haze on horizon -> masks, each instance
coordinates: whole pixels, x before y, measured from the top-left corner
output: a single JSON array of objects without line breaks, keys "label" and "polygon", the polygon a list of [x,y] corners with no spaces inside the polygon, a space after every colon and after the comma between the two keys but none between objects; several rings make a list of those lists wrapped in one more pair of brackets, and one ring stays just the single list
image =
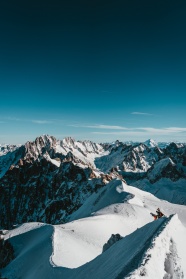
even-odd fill
[{"label": "haze on horizon", "polygon": [[78,1],[74,0],[34,1],[19,1],[7,0],[0,3],[0,62],[0,143],[23,143],[43,134],[49,134],[61,139],[69,135],[79,140],[88,139],[98,142],[108,142],[118,139],[122,141],[144,141],[150,138],[160,141],[179,141],[186,142],[186,50],[186,22],[185,18],[186,10],[186,4],[184,0],[172,1],[122,0]]}]

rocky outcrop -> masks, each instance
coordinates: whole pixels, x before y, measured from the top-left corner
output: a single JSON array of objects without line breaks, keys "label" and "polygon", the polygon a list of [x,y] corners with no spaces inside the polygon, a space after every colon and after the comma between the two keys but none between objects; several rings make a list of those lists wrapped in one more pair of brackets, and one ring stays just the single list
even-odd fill
[{"label": "rocky outcrop", "polygon": [[114,244],[123,238],[121,236],[120,234],[112,234],[108,241],[103,246],[103,252],[104,252],[108,249]]}]

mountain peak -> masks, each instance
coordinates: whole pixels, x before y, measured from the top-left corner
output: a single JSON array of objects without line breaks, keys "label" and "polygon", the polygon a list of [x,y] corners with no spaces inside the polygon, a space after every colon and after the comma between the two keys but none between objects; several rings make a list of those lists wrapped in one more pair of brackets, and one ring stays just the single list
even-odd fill
[{"label": "mountain peak", "polygon": [[56,138],[53,136],[51,136],[47,134],[44,134],[40,136],[35,139],[35,141],[39,140],[40,142],[41,140],[45,142],[50,141],[56,141]]},{"label": "mountain peak", "polygon": [[144,144],[149,147],[152,148],[152,147],[156,147],[157,146],[157,142],[156,141],[152,139],[149,139],[145,141]]},{"label": "mountain peak", "polygon": [[73,146],[74,146],[75,142],[75,139],[71,137],[67,137],[62,140],[63,145],[65,145],[70,146],[68,145]]}]

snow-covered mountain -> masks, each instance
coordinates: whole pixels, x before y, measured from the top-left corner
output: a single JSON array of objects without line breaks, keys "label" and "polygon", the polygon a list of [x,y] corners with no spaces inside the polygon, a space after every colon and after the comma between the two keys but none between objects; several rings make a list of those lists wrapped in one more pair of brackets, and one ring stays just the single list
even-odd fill
[{"label": "snow-covered mountain", "polygon": [[145,145],[151,148],[153,148],[159,146],[158,143],[155,143],[157,142],[152,139],[148,139],[148,140],[144,142]]},{"label": "snow-covered mountain", "polygon": [[2,176],[9,168],[17,165],[21,158],[21,162],[25,162],[29,163],[37,160],[39,161],[44,158],[53,163],[54,164],[60,165],[61,160],[65,159],[69,161],[72,160],[77,164],[78,164],[82,167],[92,166],[90,167],[95,168],[94,161],[95,157],[100,156],[104,151],[103,147],[99,144],[88,141],[76,141],[70,137],[63,140],[57,140],[52,136],[45,135],[38,137],[32,142],[28,141],[25,145],[20,146],[12,145],[0,145],[0,176]]},{"label": "snow-covered mountain", "polygon": [[8,171],[11,166],[11,165],[16,164],[23,155],[24,149],[24,147],[22,146],[18,146],[12,145],[14,146],[8,145],[4,145],[0,147],[0,178]]},{"label": "snow-covered mountain", "polygon": [[46,136],[37,137],[34,142],[29,142],[12,152],[7,153],[6,156],[1,156],[4,167],[2,170],[2,177],[0,180],[0,185],[2,194],[0,197],[0,209],[4,216],[0,221],[0,226],[4,226],[9,228],[15,223],[20,223],[28,221],[39,221],[51,223],[63,223],[70,214],[81,206],[88,196],[107,183],[112,179],[111,175],[106,174],[96,169],[94,162],[94,158],[100,156],[104,151],[103,147],[99,144],[95,144],[89,141],[77,142],[70,138],[67,138],[62,141],[57,141],[54,137]]},{"label": "snow-covered mountain", "polygon": [[173,143],[169,144],[166,148],[162,149],[155,145],[154,141],[150,139],[151,147],[143,143],[134,144],[124,143],[117,141],[111,144],[99,144],[88,141],[76,141],[71,138],[66,138],[62,140],[57,140],[52,136],[44,135],[39,137],[34,141],[18,147],[6,148],[10,152],[5,152],[0,158],[0,169],[1,173],[0,184],[2,194],[0,197],[0,210],[5,216],[0,222],[0,226],[5,226],[10,228],[13,224],[31,221],[36,221],[52,223],[60,223],[66,222],[77,209],[82,206],[89,196],[100,188],[104,187],[112,179],[119,177],[141,189],[148,191],[159,197],[175,203],[186,204],[186,193],[185,189],[186,173],[186,145]]},{"label": "snow-covered mountain", "polygon": [[[52,159],[60,161],[65,159],[69,161],[69,160],[73,160],[73,162],[81,166],[81,167],[88,166],[94,167],[94,158],[103,152],[103,148],[101,145],[94,143],[90,141],[76,141],[70,137],[66,138],[61,141],[56,139],[51,136],[46,135],[38,137],[34,142],[27,142],[25,145],[25,155],[24,159],[32,162],[38,159],[38,160],[44,157],[50,161]],[[54,160],[51,162],[55,164]]]},{"label": "snow-covered mountain", "polygon": [[[99,144],[88,141],[77,141],[71,138],[58,140],[52,136],[44,135],[21,146],[1,146],[0,161],[0,210],[3,218],[0,218],[0,230],[10,230],[4,237],[10,240],[9,244],[14,253],[10,255],[9,264],[1,271],[4,278],[119,278],[150,278],[154,279],[167,278],[182,278],[186,277],[185,252],[181,243],[185,243],[186,209],[186,144],[176,143],[169,143],[161,145],[152,140],[142,143],[122,142],[118,141],[111,143]],[[150,212],[155,212],[157,206],[161,208],[166,217],[153,222]],[[103,246],[115,235],[120,235],[119,240],[108,249],[103,252]],[[153,266],[158,266],[158,270]],[[16,224],[17,228],[13,229]]]},{"label": "snow-covered mountain", "polygon": [[18,148],[19,146],[20,148],[20,145],[16,145],[4,144],[0,144],[0,156],[6,155],[8,152],[12,152]]}]

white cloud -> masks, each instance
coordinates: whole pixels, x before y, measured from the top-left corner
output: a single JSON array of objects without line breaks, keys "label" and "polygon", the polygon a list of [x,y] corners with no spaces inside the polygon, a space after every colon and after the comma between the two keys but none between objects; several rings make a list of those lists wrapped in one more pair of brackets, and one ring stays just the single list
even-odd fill
[{"label": "white cloud", "polygon": [[164,135],[169,135],[173,134],[182,133],[186,132],[186,128],[184,127],[167,127],[163,128],[145,127],[139,127],[129,128],[121,126],[113,125],[105,125],[101,124],[87,125],[78,124],[74,124],[72,125],[68,125],[68,126],[80,128],[100,129],[105,130],[114,130],[112,131],[95,131],[91,132],[92,134],[113,135],[124,135],[145,136]]},{"label": "white cloud", "polygon": [[182,127],[171,127],[169,128],[166,129],[173,132],[185,132],[186,130],[186,128]]},{"label": "white cloud", "polygon": [[137,129],[148,133],[155,134],[163,134],[167,135],[169,134],[176,133],[185,132],[186,130],[186,128],[173,127],[163,128],[157,128],[147,127],[143,127],[141,128],[137,128]]},{"label": "white cloud", "polygon": [[173,134],[182,133],[186,132],[186,128],[174,127],[162,128],[144,127],[137,127],[135,128],[125,128],[125,131],[121,131],[105,132],[92,132],[93,134],[118,135],[131,135],[140,136],[145,135],[147,136],[152,135],[150,136],[157,135],[169,135]]},{"label": "white cloud", "polygon": [[72,125],[68,125],[72,127],[86,128],[90,128],[93,129],[91,128],[100,129],[106,129],[121,130],[128,130],[128,128],[122,126],[108,125],[104,125],[100,124],[96,125],[85,125],[76,124]]},{"label": "white cloud", "polygon": [[31,120],[31,122],[38,124],[49,124],[54,123],[52,121],[44,120]]},{"label": "white cloud", "polygon": [[144,135],[144,134],[143,132],[135,131],[128,130],[128,131],[109,132],[90,132],[93,134],[108,135],[133,135],[137,136],[140,135]]},{"label": "white cloud", "polygon": [[137,115],[145,115],[149,116],[154,115],[149,113],[143,112],[133,112],[130,114]]}]

